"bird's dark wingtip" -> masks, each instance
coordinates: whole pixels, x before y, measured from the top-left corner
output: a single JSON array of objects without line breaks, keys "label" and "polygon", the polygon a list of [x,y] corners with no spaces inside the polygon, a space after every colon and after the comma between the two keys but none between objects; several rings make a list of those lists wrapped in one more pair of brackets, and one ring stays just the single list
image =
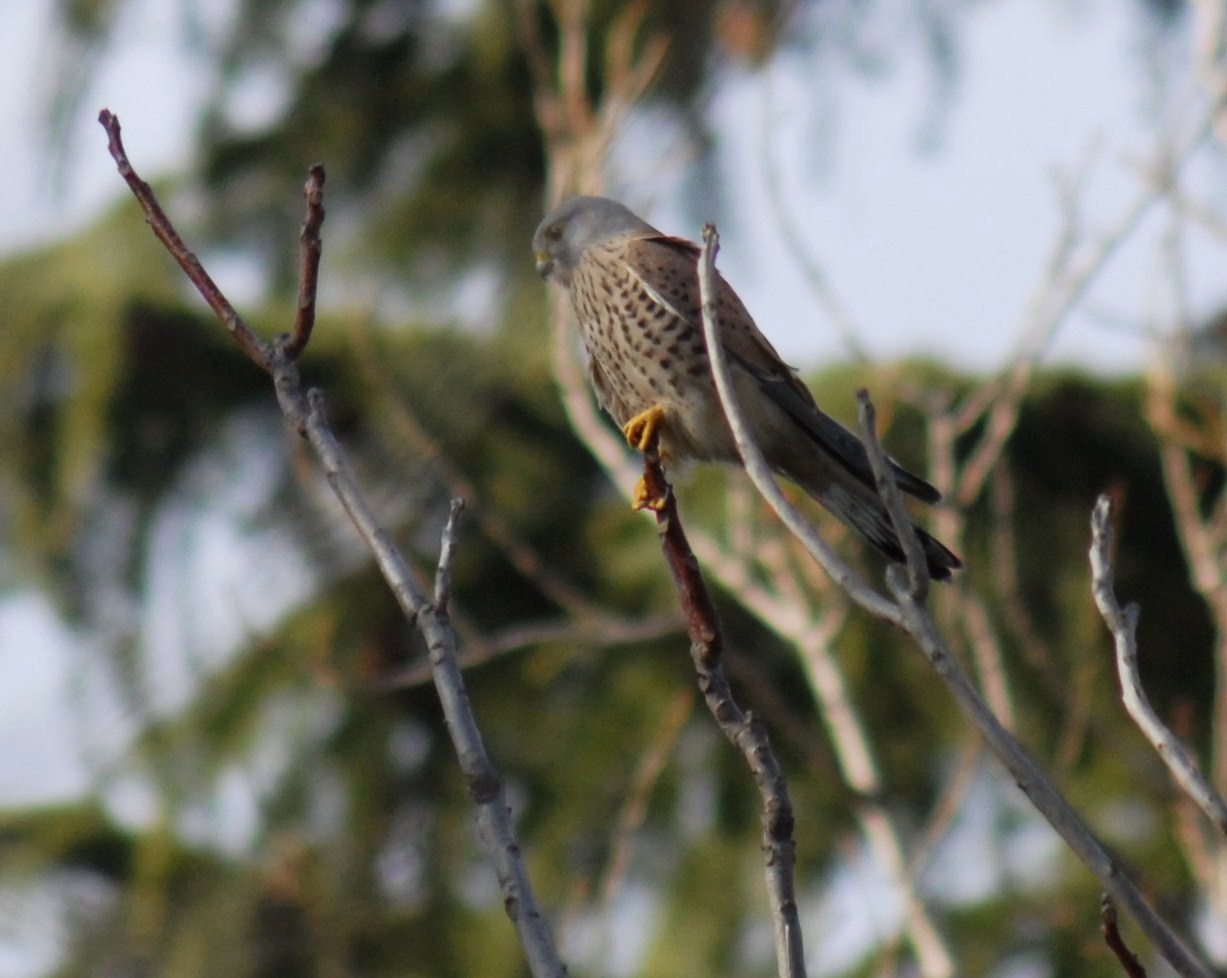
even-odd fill
[{"label": "bird's dark wingtip", "polygon": [[963,562],[959,557],[934,538],[922,531],[918,531],[925,554],[928,572],[931,579],[944,582],[952,580],[953,572],[963,568]]}]

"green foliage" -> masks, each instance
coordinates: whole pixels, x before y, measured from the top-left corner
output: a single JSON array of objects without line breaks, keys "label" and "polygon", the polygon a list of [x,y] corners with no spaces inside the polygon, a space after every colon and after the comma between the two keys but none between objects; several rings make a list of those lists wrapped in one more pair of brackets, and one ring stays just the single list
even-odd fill
[{"label": "green foliage", "polygon": [[[102,807],[11,814],[2,835],[10,882],[82,872],[106,885],[105,911],[76,930],[61,974],[143,965],[162,973],[308,974],[334,966],[378,974],[404,973],[518,975],[523,967],[471,827],[470,807],[429,685],[386,691],[385,681],[421,656],[415,636],[365,559],[322,534],[310,460],[289,458],[264,512],[314,557],[313,597],[198,675],[182,708],[147,703],[124,766],[153,787],[160,813],[148,827],[122,832]],[[513,333],[476,337],[445,329],[356,327],[357,318],[325,317],[303,369],[328,390],[330,411],[363,476],[386,503],[399,536],[429,574],[451,481],[463,475],[473,504],[456,571],[456,618],[471,643],[527,622],[565,622],[567,615],[482,527],[482,511],[496,512],[552,572],[609,612],[630,618],[675,607],[652,529],[613,494],[565,425],[538,341],[528,354]],[[51,347],[73,381],[43,387],[42,465],[31,464],[31,435],[11,435],[3,473],[41,532],[19,532],[10,544],[25,566],[55,566],[65,595],[90,590],[89,564],[71,559],[116,499],[138,514],[121,563],[130,600],[141,602],[151,520],[176,498],[178,479],[216,441],[229,419],[270,400],[265,378],[233,351],[218,326],[184,307],[167,286],[165,258],[135,255],[145,230],[128,226],[121,249],[107,242],[107,224],[60,250],[0,270],[0,286],[25,297],[6,361],[6,390],[32,389]],[[486,737],[508,778],[539,891],[548,907],[561,908],[601,882],[615,859],[615,828],[644,756],[668,736],[666,719],[693,682],[683,636],[678,631],[654,641],[594,650],[580,634],[548,639],[470,671],[471,695]],[[1026,603],[1054,659],[1042,666],[1010,656],[1029,730],[1042,742],[1071,708],[1044,679],[1107,653],[1088,598],[1084,553],[1090,499],[1101,487],[1123,485],[1126,501],[1120,539],[1121,593],[1145,598],[1143,646],[1173,620],[1201,614],[1187,588],[1134,383],[1111,384],[1068,375],[1046,378],[1027,408],[1008,457],[1017,488],[1018,557]],[[639,974],[673,974],[687,961],[707,974],[771,973],[745,943],[762,922],[756,792],[738,759],[701,711],[690,717],[650,793],[623,872],[657,904]],[[945,759],[966,730],[916,654],[883,628],[854,614],[839,641],[839,656],[879,749],[890,800],[918,821],[934,805]],[[853,838],[853,801],[839,784],[793,654],[727,596],[721,597],[731,644],[757,678],[742,693],[771,726],[785,717],[808,734],[774,733],[792,779],[802,880],[821,880]],[[1107,662],[1098,667],[1089,731],[1071,769],[1074,797],[1089,810],[1166,805],[1159,776],[1139,793],[1140,743],[1124,752]],[[1008,926],[1019,895],[1008,893],[949,918],[971,946],[1029,948],[1032,931]],[[200,811],[217,810],[235,777],[252,790],[254,829],[233,848],[185,831]],[[1115,839],[1177,893],[1189,884],[1162,832]],[[721,479],[702,472],[683,502],[693,524],[719,524]],[[1052,882],[1067,903],[1062,932],[1079,933],[1096,900],[1086,876]],[[1153,673],[1159,702],[1206,704],[1197,669]],[[157,660],[131,636],[114,646],[116,675],[136,685]],[[114,252],[131,254],[130,293],[100,288],[98,265]],[[815,385],[823,404],[852,403],[846,372]],[[906,408],[882,403],[900,446],[916,420]],[[967,555],[973,587],[992,555],[989,538]],[[1198,664],[1207,650],[1194,642],[1177,653]],[[48,531],[54,516],[75,528],[69,538]],[[1046,939],[1045,954],[1058,961],[1065,953]],[[1051,921],[1047,894],[1036,917]]]},{"label": "green foliage", "polygon": [[[0,502],[9,584],[39,588],[95,644],[134,728],[81,801],[0,816],[0,884],[19,892],[47,883],[75,907],[74,880],[94,887],[68,929],[57,974],[522,976],[524,965],[472,825],[471,807],[430,685],[397,682],[424,652],[293,437],[266,437],[279,424],[269,383],[184,292],[178,272],[128,202],[76,239],[0,265]],[[268,336],[292,321],[288,281],[304,162],[327,159],[331,186],[326,275],[446,290],[485,270],[498,282],[497,320],[477,334],[408,314],[396,322],[336,305],[322,316],[302,371],[327,392],[330,415],[384,519],[425,580],[432,573],[447,499],[462,488],[471,503],[455,572],[454,614],[464,650],[502,649],[467,673],[487,745],[506,776],[538,891],[556,921],[610,923],[602,892],[648,910],[636,975],[767,975],[756,788],[701,707],[679,717],[694,681],[681,628],[631,643],[599,634],[603,625],[672,613],[676,605],[650,521],[632,514],[567,428],[549,371],[544,305],[524,246],[540,212],[545,166],[513,4],[481,2],[464,18],[446,4],[350,0],[316,50],[295,48],[302,4],[241,3],[202,140],[212,234],[271,269],[272,297],[253,323]],[[1065,375],[1042,378],[1001,466],[1012,477],[1021,601],[1044,655],[1008,639],[1004,657],[1026,737],[1096,822],[1126,809],[1144,828],[1113,830],[1112,842],[1185,903],[1194,889],[1166,831],[1167,781],[1119,715],[1103,629],[1090,603],[1085,556],[1090,502],[1105,487],[1124,489],[1117,564],[1120,595],[1143,600],[1140,643],[1167,656],[1143,659],[1143,674],[1161,711],[1208,716],[1210,624],[1188,585],[1135,385]],[[802,898],[806,905],[858,847],[855,799],[841,780],[796,654],[729,594],[718,594],[739,692],[769,727],[792,783]],[[933,810],[967,729],[919,656],[888,628],[852,614],[835,650],[879,754],[886,806],[917,833]],[[1066,860],[1038,890],[1011,884],[972,905],[935,904],[967,973],[987,973],[1011,956],[1034,955],[1058,973],[1116,974],[1092,936],[1098,894]],[[188,639],[168,642],[151,609],[159,521],[176,512],[204,533],[220,520],[279,559],[267,576],[238,572],[232,592],[260,598],[282,579],[306,573],[306,589],[210,658],[198,652],[219,618],[244,621],[237,600],[224,615],[200,598],[219,569],[192,562],[200,538],[177,551]],[[702,138],[698,103],[735,44],[722,17],[728,3],[649,3],[643,32],[673,39],[656,104]],[[876,375],[840,370],[818,380],[818,400],[848,421],[854,386],[870,385],[900,460],[922,468],[922,419],[883,396],[906,382],[957,389],[970,381],[910,364]],[[1006,599],[989,584],[999,541],[987,503],[974,508],[966,584],[1003,623]],[[682,485],[684,518],[722,540],[730,536],[725,475],[699,471]],[[266,125],[238,126],[232,112],[256,70],[273,72],[288,94]],[[97,46],[121,3],[61,3],[62,16]],[[127,777],[153,798],[142,818],[120,817],[110,792]],[[209,497],[219,484],[260,489],[259,504],[237,515]],[[938,4],[929,37],[935,58],[954,59],[951,14]],[[781,41],[766,27],[779,5],[753,3],[757,59]],[[845,3],[829,16],[854,36],[870,5]],[[623,5],[595,2],[590,31],[600,40]],[[228,445],[236,423],[255,416],[266,436]],[[533,6],[548,57],[557,43],[544,3]],[[645,757],[664,756],[657,779],[640,786]],[[753,533],[770,542],[773,524],[753,511]],[[155,680],[167,668],[182,675],[170,696]],[[860,555],[848,536],[824,523],[844,551]],[[601,65],[592,59],[589,86],[600,96]],[[526,552],[554,579],[524,571]],[[206,462],[224,471],[213,483],[198,473]]]}]

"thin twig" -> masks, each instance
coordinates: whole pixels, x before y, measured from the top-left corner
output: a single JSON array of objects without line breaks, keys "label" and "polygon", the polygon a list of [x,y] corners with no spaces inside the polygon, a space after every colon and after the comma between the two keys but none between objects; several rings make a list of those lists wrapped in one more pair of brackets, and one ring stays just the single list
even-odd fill
[{"label": "thin twig", "polygon": [[156,200],[151,188],[133,171],[121,142],[119,120],[105,109],[99,118],[108,135],[110,151],[155,232],[227,329],[254,362],[272,375],[279,404],[290,425],[308,440],[318,457],[326,480],[369,548],[407,618],[415,624],[427,645],[445,720],[476,810],[480,838],[494,864],[507,913],[516,928],[533,978],[565,978],[566,970],[558,956],[548,926],[536,902],[501,779],[486,752],[457,663],[456,638],[446,610],[447,576],[459,508],[454,507],[440,562],[438,601],[432,603],[394,543],[377,521],[326,418],[322,392],[304,392],[298,370],[288,351],[290,336],[273,345],[264,343],[247,327],[178,234]]},{"label": "thin twig", "polygon": [[[619,618],[608,614],[598,618],[577,621],[565,619],[519,623],[500,631],[467,639],[460,657],[460,666],[467,671],[513,653],[550,643],[565,644],[583,648],[587,653],[612,646],[643,643],[678,633],[683,625],[676,614],[658,615],[645,618]],[[377,683],[379,689],[406,688],[432,681],[430,665],[416,662]]]},{"label": "thin twig", "polygon": [[1227,804],[1202,775],[1195,761],[1182,744],[1162,722],[1153,709],[1142,687],[1138,666],[1136,631],[1139,609],[1135,603],[1122,608],[1115,597],[1110,553],[1113,535],[1110,498],[1105,494],[1098,498],[1092,514],[1092,540],[1090,555],[1094,600],[1114,639],[1117,665],[1122,689],[1122,698],[1128,712],[1164,762],[1181,788],[1202,810],[1221,832],[1227,835]]},{"label": "thin twig", "polygon": [[[967,431],[983,422],[984,432],[964,466],[955,497],[961,506],[970,506],[978,497],[1018,422],[1022,402],[1040,363],[1063,322],[1107,264],[1166,191],[1161,184],[1145,186],[1120,214],[1115,222],[1097,241],[1080,249],[1078,245],[1079,217],[1073,190],[1062,193],[1066,221],[1050,259],[1027,304],[1018,329],[1019,345],[1012,359],[1013,366],[968,399],[958,411],[960,430]],[[1171,180],[1210,133],[1214,110],[1207,110],[1169,155]]]},{"label": "thin twig", "polygon": [[867,390],[862,388],[857,392],[858,410],[862,439],[866,447],[878,492],[884,503],[905,557],[911,597],[917,604],[923,604],[927,598],[930,580],[925,556],[915,529],[909,518],[893,472],[876,434],[876,412]]},{"label": "thin twig", "polygon": [[799,214],[793,201],[786,196],[783,175],[778,164],[772,129],[775,122],[772,81],[774,68],[769,65],[763,73],[763,103],[760,114],[761,125],[759,140],[762,156],[763,182],[774,222],[789,255],[802,274],[812,293],[853,361],[868,364],[870,358],[859,337],[859,330],[834,289],[817,257],[811,253],[798,222]]},{"label": "thin twig", "polygon": [[1107,894],[1103,894],[1101,901],[1101,928],[1105,942],[1122,966],[1127,978],[1146,978],[1147,974],[1136,955],[1127,947],[1119,930],[1117,912],[1112,900]]},{"label": "thin twig", "polygon": [[319,268],[322,251],[321,227],[325,214],[323,206],[323,187],[325,179],[325,171],[322,164],[317,163],[310,167],[308,180],[304,188],[304,195],[307,201],[307,213],[300,232],[299,265],[299,280],[296,317],[291,338],[285,345],[285,354],[294,360],[299,356],[309,341],[315,323]]},{"label": "thin twig", "polygon": [[765,728],[750,714],[742,711],[734,699],[723,664],[724,634],[711,596],[682,527],[673,490],[665,478],[655,443],[644,452],[644,478],[649,498],[660,501],[659,508],[653,506],[664,554],[678,593],[691,642],[691,653],[700,689],[710,711],[728,739],[744,754],[763,799],[762,834],[767,886],[775,937],[779,978],[805,978],[804,950],[794,887],[795,844],[793,838],[794,816],[783,772],[769,744]]},{"label": "thin twig", "polygon": [[[353,330],[358,360],[373,392],[384,400],[397,444],[403,443],[415,456],[428,464],[451,496],[460,496],[466,500],[467,514],[514,567],[548,599],[575,618],[590,620],[594,626],[607,621],[613,629],[618,627],[620,619],[592,601],[577,587],[562,577],[534,547],[513,528],[509,520],[495,506],[483,505],[478,486],[445,451],[443,445],[433,436],[405,398],[398,395],[386,369],[387,357],[374,347],[369,329],[361,328]],[[465,665],[475,652],[471,642],[466,642]]]},{"label": "thin twig", "polygon": [[150,185],[138,176],[129,160],[122,142],[120,121],[112,112],[103,108],[98,120],[108,134],[108,147],[121,175],[145,212],[147,222],[155,235],[180,266],[226,329],[252,361],[266,372],[273,373],[273,353],[271,345],[260,339],[242,319],[194,254],[187,247],[159,204]]},{"label": "thin twig", "polygon": [[609,844],[610,854],[600,887],[600,902],[610,908],[617,893],[625,882],[631,861],[634,835],[643,825],[647,816],[649,800],[674,752],[686,721],[694,711],[694,690],[688,687],[677,694],[668,708],[662,711],[663,719],[658,732],[641,758],[626,797],[621,807]]},{"label": "thin twig", "polygon": [[450,503],[449,516],[443,532],[434,586],[434,608],[439,615],[448,615],[452,586],[452,567],[458,543],[460,519],[464,511],[465,503],[463,497],[454,497]]}]

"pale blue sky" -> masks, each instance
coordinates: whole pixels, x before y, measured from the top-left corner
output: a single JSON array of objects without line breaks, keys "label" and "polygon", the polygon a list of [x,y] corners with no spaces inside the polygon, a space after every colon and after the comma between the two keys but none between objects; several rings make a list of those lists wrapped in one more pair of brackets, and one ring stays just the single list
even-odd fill
[{"label": "pale blue sky", "polygon": [[[933,116],[931,65],[921,51],[907,48],[886,73],[871,76],[787,58],[767,72],[739,75],[720,88],[712,104],[725,187],[722,266],[784,356],[808,368],[843,352],[788,253],[766,205],[763,138],[768,133],[794,218],[861,333],[862,346],[879,358],[925,353],[970,369],[994,369],[1012,350],[1022,309],[1059,228],[1053,173],[1074,171],[1092,154],[1087,216],[1090,228],[1111,224],[1140,186],[1124,161],[1149,159],[1155,148],[1157,122],[1188,122],[1197,102],[1190,70],[1169,56],[1162,93],[1147,66],[1142,15],[1136,4],[1105,0],[998,0],[973,7],[960,21],[961,69],[934,148],[922,150],[924,124]],[[103,104],[120,114],[130,154],[147,176],[188,163],[195,109],[210,86],[206,72],[181,50],[177,1],[134,0],[72,128],[69,159],[57,194],[39,157],[42,98],[51,83],[49,0],[11,0],[0,42],[0,116],[13,132],[30,134],[9,147],[0,195],[0,254],[81,224],[123,191],[105,154],[95,114]],[[1162,222],[1155,219],[1106,270],[1087,303],[1060,334],[1055,357],[1100,370],[1134,369],[1146,359],[1146,344],[1095,325],[1105,319],[1135,323],[1153,311],[1155,245]],[[694,237],[693,217],[669,205],[670,179],[647,167],[614,174],[618,192],[668,230]],[[1225,302],[1222,244],[1193,231],[1188,254],[1195,313],[1206,315]],[[1212,203],[1225,208],[1221,158],[1205,152],[1196,182]],[[225,18],[227,3],[197,5],[210,20]],[[1180,56],[1190,38],[1169,39],[1168,51]],[[830,141],[819,130],[833,122]]]}]

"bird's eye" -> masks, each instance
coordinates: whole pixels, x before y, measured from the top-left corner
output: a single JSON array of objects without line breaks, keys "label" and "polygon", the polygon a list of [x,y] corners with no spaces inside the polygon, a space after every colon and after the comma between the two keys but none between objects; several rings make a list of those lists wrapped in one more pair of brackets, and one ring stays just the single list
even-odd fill
[{"label": "bird's eye", "polygon": [[548,240],[552,241],[556,241],[560,240],[563,234],[563,228],[561,224],[552,224],[546,230],[545,235]]}]

